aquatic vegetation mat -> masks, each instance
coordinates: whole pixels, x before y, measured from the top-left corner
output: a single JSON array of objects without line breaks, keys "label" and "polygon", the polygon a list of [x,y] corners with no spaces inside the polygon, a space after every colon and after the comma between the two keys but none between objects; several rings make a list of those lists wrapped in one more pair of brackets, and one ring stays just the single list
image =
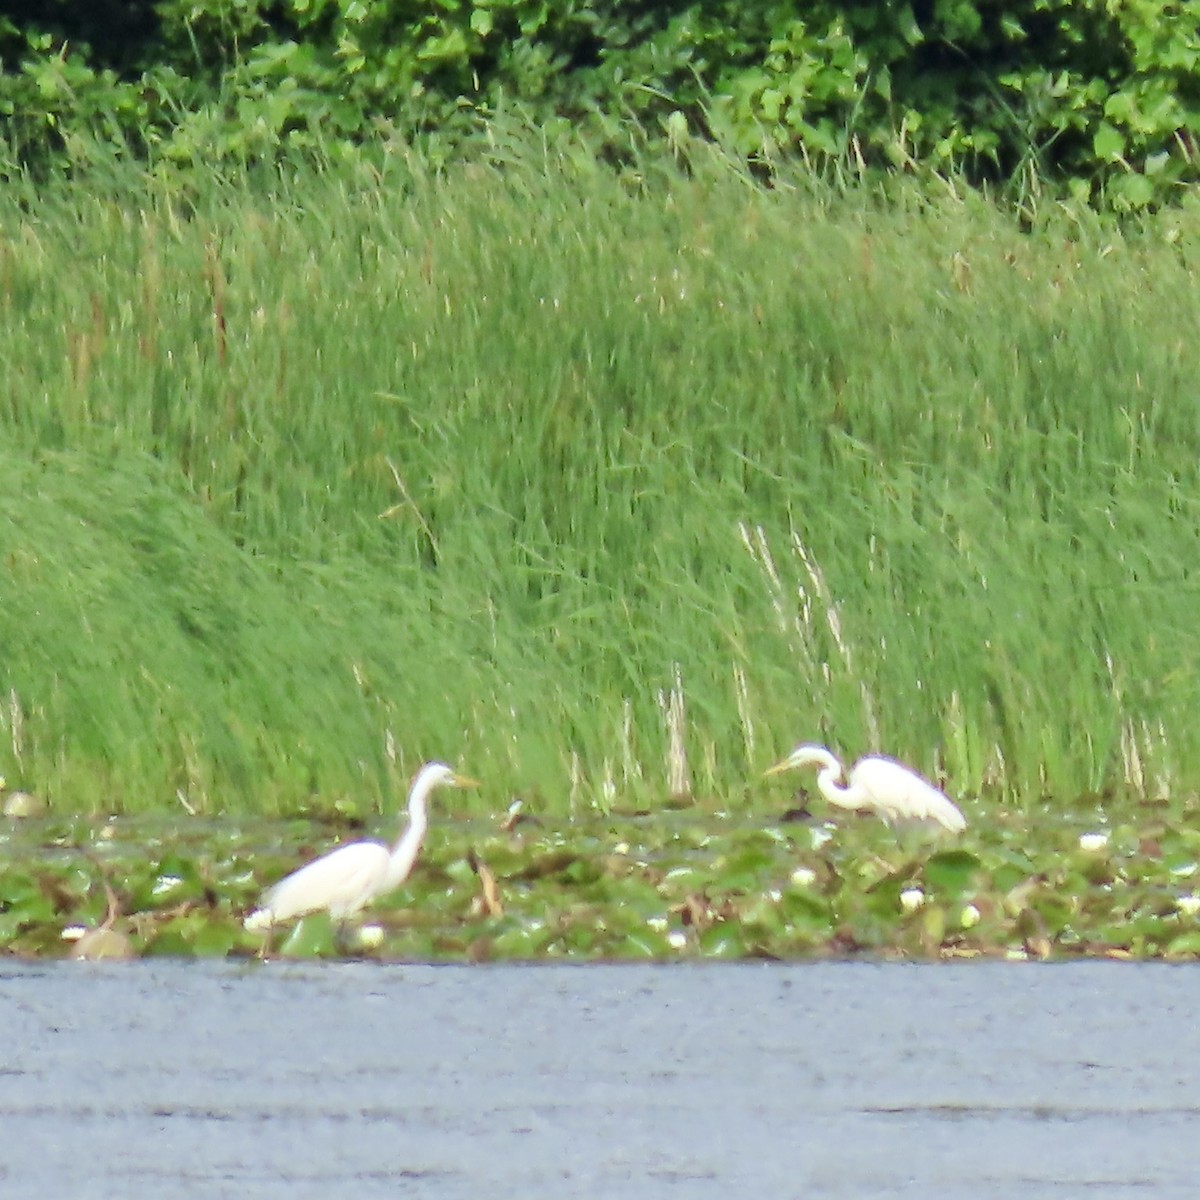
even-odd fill
[{"label": "aquatic vegetation mat", "polygon": [[547,818],[468,820],[437,825],[409,883],[342,927],[321,912],[278,928],[267,942],[241,925],[265,885],[360,830],[343,822],[156,822],[146,817],[64,823],[44,818],[8,823],[0,850],[0,948],[11,955],[101,958],[153,955],[366,958],[394,961],[784,959],[864,956],[927,959],[974,957],[1036,959],[1082,956],[1189,959],[1200,955],[1200,836],[1196,814],[1163,804],[1128,804],[1128,820],[1112,824],[1098,805],[1075,817],[1031,820],[1029,812],[1001,810],[960,837],[888,827],[867,817],[829,820],[800,808],[763,820],[692,805],[657,814],[621,813],[563,823]]}]

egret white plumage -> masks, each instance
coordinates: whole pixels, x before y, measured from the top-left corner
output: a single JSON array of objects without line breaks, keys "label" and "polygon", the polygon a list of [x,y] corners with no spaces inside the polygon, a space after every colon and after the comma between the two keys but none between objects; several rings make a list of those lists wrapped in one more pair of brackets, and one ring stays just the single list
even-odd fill
[{"label": "egret white plumage", "polygon": [[801,744],[787,757],[767,770],[767,776],[811,764],[821,767],[817,779],[819,789],[827,801],[841,808],[871,810],[888,821],[932,821],[952,832],[961,832],[966,826],[965,818],[957,806],[935,786],[904,764],[885,756],[870,756],[860,759],[850,771],[847,786],[840,785],[844,766],[826,747],[812,744]]},{"label": "egret white plumage", "polygon": [[396,889],[407,879],[415,863],[428,826],[427,804],[430,795],[437,786],[469,788],[478,786],[477,780],[458,774],[442,762],[426,763],[414,778],[408,797],[408,826],[392,848],[378,842],[360,841],[341,845],[282,879],[264,893],[259,907],[244,919],[247,930],[269,933],[274,925],[317,911],[326,910],[335,920],[344,921],[358,913],[375,899]]}]

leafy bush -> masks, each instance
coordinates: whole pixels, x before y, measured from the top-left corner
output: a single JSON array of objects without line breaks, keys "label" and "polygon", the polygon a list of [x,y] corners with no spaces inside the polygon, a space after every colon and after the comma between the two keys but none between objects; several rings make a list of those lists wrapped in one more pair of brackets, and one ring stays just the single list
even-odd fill
[{"label": "leafy bush", "polygon": [[404,0],[168,0],[80,5],[61,2],[0,19],[0,112],[7,120],[10,161],[36,162],[80,152],[71,135],[83,133],[180,163],[273,157],[285,146],[336,153],[391,131],[452,153],[495,110],[516,104],[538,122],[584,124],[610,139],[633,120],[646,129],[707,134],[760,159],[797,152],[817,163],[960,172],[977,181],[1067,179],[1074,193],[1131,209],[1168,199],[1196,177],[1200,113],[1200,17],[1197,0],[1018,0],[929,0],[883,5],[822,0],[810,5],[704,0],[635,3],[617,0],[447,0],[416,6]]}]

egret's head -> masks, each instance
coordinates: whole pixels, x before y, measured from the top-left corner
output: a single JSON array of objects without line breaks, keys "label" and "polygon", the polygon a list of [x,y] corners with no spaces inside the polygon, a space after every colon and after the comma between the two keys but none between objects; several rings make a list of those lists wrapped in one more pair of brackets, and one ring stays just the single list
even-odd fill
[{"label": "egret's head", "polygon": [[445,763],[439,762],[431,762],[422,767],[414,781],[414,791],[420,786],[424,791],[439,786],[448,786],[460,788],[474,788],[479,786],[479,782],[472,778],[458,773]]},{"label": "egret's head", "polygon": [[409,792],[408,807],[410,818],[423,823],[427,809],[427,805],[432,792],[440,786],[447,786],[459,788],[471,788],[479,786],[475,779],[459,774],[446,764],[441,762],[432,762],[424,765],[417,774],[413,781]]},{"label": "egret's head", "polygon": [[766,770],[765,776],[770,776],[796,768],[814,764],[827,768],[837,768],[838,764],[833,755],[824,747],[818,745],[805,743],[799,745],[785,758]]}]

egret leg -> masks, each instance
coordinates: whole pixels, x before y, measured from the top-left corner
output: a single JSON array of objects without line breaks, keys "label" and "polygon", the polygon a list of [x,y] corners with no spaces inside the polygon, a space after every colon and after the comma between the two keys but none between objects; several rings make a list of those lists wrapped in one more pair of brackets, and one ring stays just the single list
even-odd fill
[{"label": "egret leg", "polygon": [[255,957],[262,961],[267,961],[273,934],[273,924],[267,927]]},{"label": "egret leg", "polygon": [[344,917],[336,922],[333,935],[334,948],[341,957],[348,957],[354,952],[354,944],[351,938],[351,926],[349,917]]}]

